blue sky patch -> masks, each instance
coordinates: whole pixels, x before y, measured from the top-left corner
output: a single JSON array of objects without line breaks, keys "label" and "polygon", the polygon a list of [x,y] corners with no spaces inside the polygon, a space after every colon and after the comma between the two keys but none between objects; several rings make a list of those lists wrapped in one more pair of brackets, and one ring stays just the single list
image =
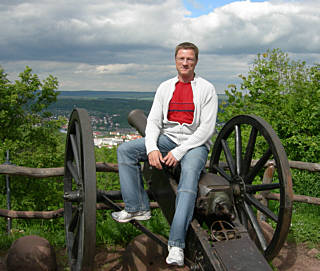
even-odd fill
[{"label": "blue sky patch", "polygon": [[[214,10],[215,8],[220,7],[233,2],[237,2],[234,0],[183,0],[183,2],[184,6],[192,13],[187,17],[199,17],[199,16],[207,14]],[[251,2],[268,2],[265,0],[251,0]],[[242,0],[237,0],[240,1]]]}]

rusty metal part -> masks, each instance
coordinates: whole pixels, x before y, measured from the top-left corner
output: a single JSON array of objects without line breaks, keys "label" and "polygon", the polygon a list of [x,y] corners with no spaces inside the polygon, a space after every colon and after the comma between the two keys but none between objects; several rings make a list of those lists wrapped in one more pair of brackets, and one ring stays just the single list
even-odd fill
[{"label": "rusty metal part", "polygon": [[227,222],[229,221],[217,220],[219,221],[215,221],[211,226],[211,235],[210,235],[213,241],[223,241],[237,239],[241,237],[240,235],[231,223]]},{"label": "rusty metal part", "polygon": [[186,243],[185,254],[196,263],[192,266],[192,270],[211,271],[231,271],[231,269],[228,269],[220,255],[212,244],[210,243],[207,232],[202,228],[198,221],[194,218],[191,223],[186,239]]},{"label": "rusty metal part", "polygon": [[231,187],[228,181],[218,175],[211,173],[206,173],[201,176],[199,181],[198,190],[198,195],[196,203],[196,208],[198,212],[205,216],[215,215],[220,216],[229,216],[232,220],[234,216],[232,203],[231,196]]},{"label": "rusty metal part", "polygon": [[225,266],[227,271],[272,271],[272,269],[261,253],[259,251],[252,240],[250,238],[248,234],[242,234],[241,239],[235,239],[227,241],[217,242],[214,243],[215,250],[216,250]]},{"label": "rusty metal part", "polygon": [[[237,216],[246,229],[250,226],[253,230],[257,244],[267,259],[270,260],[276,256],[285,242],[289,229],[291,221],[292,205],[293,198],[291,174],[287,157],[280,140],[270,125],[262,119],[253,115],[241,115],[235,117],[226,123],[220,132],[214,144],[209,167],[210,172],[220,175],[227,180],[232,188]],[[256,216],[257,211],[262,212],[269,222],[275,224],[275,231],[273,237],[269,243],[265,238]],[[280,203],[271,209],[261,203],[254,197],[267,193],[280,193]],[[275,170],[276,173],[269,184],[262,183],[265,165],[269,160],[274,160]],[[227,162],[227,168],[220,165],[223,160]],[[257,160],[252,168],[251,166],[254,158]]]}]

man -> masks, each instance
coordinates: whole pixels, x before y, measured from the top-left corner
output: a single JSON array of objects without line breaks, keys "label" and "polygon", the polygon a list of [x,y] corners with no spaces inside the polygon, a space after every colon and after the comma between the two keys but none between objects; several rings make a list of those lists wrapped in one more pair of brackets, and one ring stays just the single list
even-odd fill
[{"label": "man", "polygon": [[168,244],[169,256],[165,259],[168,264],[184,266],[185,235],[192,219],[197,192],[199,177],[206,164],[208,154],[211,144],[211,138],[215,129],[218,104],[217,96],[213,85],[200,77],[196,76],[194,71],[198,61],[198,49],[193,43],[185,42],[177,46],[175,52],[176,69],[179,75],[162,83],[157,90],[147,122],[145,138],[138,139],[121,144],[118,148],[118,163],[121,191],[125,206],[124,211],[112,213],[112,218],[119,222],[128,222],[133,219],[140,220],[148,220],[151,216],[148,197],[145,191],[141,175],[140,162],[148,160],[150,165],[161,170],[163,165],[174,167],[180,162],[181,168],[181,173],[177,193],[175,214],[171,226]]}]

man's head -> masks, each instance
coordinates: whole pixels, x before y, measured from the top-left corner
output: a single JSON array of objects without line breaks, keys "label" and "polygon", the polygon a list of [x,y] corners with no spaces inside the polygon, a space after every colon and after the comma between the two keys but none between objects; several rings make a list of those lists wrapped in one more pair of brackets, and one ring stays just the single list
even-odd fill
[{"label": "man's head", "polygon": [[175,57],[177,57],[177,54],[180,49],[190,49],[194,51],[194,54],[197,61],[198,59],[199,50],[197,46],[192,43],[188,42],[183,42],[176,46],[175,53]]},{"label": "man's head", "polygon": [[193,44],[189,42],[186,42],[179,44],[176,48],[175,54],[176,66],[178,73],[179,80],[183,82],[189,82],[193,80],[194,76],[194,72],[198,59],[198,55],[199,51],[197,47]]}]

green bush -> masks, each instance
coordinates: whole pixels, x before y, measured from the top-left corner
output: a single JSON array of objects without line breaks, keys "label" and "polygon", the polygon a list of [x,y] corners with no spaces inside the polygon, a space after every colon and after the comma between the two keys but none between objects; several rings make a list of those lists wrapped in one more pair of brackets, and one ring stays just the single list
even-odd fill
[{"label": "green bush", "polygon": [[239,75],[242,80],[239,88],[235,85],[230,85],[226,93],[228,98],[227,102],[222,105],[222,111],[219,115],[219,119],[225,122],[235,115],[242,114],[254,114],[260,116],[270,123],[273,128],[281,139],[290,160],[313,162],[318,162],[320,159],[320,131],[318,127],[320,126],[320,65],[307,66],[305,62],[297,61],[291,61],[288,56],[279,49],[274,49],[258,55],[249,71],[247,76]]}]

